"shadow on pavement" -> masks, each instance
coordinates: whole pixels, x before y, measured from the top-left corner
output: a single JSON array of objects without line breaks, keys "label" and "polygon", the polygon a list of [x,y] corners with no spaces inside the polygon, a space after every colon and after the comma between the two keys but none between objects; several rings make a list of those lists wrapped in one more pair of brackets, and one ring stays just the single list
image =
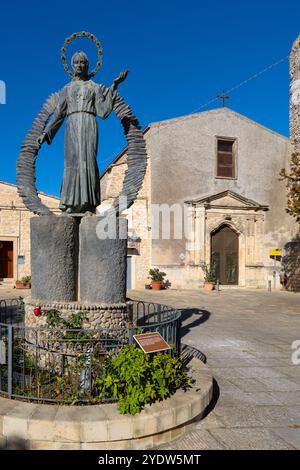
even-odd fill
[{"label": "shadow on pavement", "polygon": [[[210,312],[206,310],[204,310],[196,308],[191,308],[187,309],[180,309],[181,311],[181,318],[182,322],[186,322],[185,323],[181,328],[181,336],[183,337],[194,328],[208,320],[210,316]],[[192,316],[196,314],[198,318],[195,319],[191,322],[186,324],[187,320]]]},{"label": "shadow on pavement", "polygon": [[28,441],[15,435],[8,438],[7,438],[6,442],[1,445],[0,446],[0,451],[3,450],[29,450],[29,445]]},{"label": "shadow on pavement", "polygon": [[214,377],[213,380],[213,394],[212,399],[210,403],[206,409],[205,412],[204,416],[200,419],[204,419],[210,412],[212,412],[216,405],[219,399],[220,395],[220,389],[218,384]]},{"label": "shadow on pavement", "polygon": [[181,353],[180,358],[182,363],[186,366],[187,366],[190,361],[195,357],[201,361],[205,364],[207,363],[207,359],[206,355],[199,350],[195,348],[190,345],[187,345],[183,343],[181,345]]}]

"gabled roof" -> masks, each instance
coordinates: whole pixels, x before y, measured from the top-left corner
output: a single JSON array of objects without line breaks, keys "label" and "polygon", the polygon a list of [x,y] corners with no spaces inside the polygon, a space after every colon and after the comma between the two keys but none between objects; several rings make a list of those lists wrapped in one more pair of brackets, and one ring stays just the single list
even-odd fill
[{"label": "gabled roof", "polygon": [[[104,176],[111,167],[115,166],[122,157],[126,154],[128,148],[127,146],[123,148],[119,153],[113,160],[105,169],[101,175],[100,174],[100,179]],[[150,126],[146,126],[143,130],[143,135],[145,135],[150,128]]]},{"label": "gabled roof", "polygon": [[156,127],[162,124],[174,124],[180,121],[185,120],[194,119],[200,116],[216,114],[224,114],[228,113],[233,115],[233,116],[251,124],[254,125],[287,141],[289,141],[289,138],[253,120],[231,109],[226,107],[221,107],[223,108],[218,108],[191,114],[186,115],[166,120],[151,123],[149,127]]},{"label": "gabled roof", "polygon": [[[38,194],[41,195],[58,200],[60,199],[59,197],[47,194],[43,192],[38,191]],[[16,190],[17,190],[17,186],[16,184],[8,183],[9,182],[0,181],[0,185],[1,184],[12,187],[13,188]]]},{"label": "gabled roof", "polygon": [[[145,135],[149,129],[159,127],[160,125],[171,124],[169,125],[175,124],[180,121],[195,119],[199,116],[207,115],[212,114],[222,114],[229,113],[233,115],[233,116],[258,127],[288,142],[289,142],[289,138],[265,126],[260,124],[253,120],[231,109],[226,107],[219,108],[210,110],[197,113],[190,114],[178,117],[160,121],[153,122],[144,128],[143,133]],[[122,156],[126,153],[128,147],[125,147],[115,158],[107,167],[103,172],[100,177],[101,178],[105,175],[109,168],[117,163]]]},{"label": "gabled roof", "polygon": [[186,204],[197,205],[202,205],[206,207],[221,208],[232,208],[244,210],[250,209],[259,210],[268,210],[268,205],[263,205],[257,202],[230,190],[226,190],[221,192],[195,199],[191,200],[185,201]]}]

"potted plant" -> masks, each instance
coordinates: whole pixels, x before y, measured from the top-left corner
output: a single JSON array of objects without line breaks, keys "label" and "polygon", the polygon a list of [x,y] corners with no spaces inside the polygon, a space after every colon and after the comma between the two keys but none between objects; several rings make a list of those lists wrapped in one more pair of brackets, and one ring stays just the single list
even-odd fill
[{"label": "potted plant", "polygon": [[153,268],[149,270],[149,276],[151,280],[151,286],[153,290],[161,290],[162,288],[163,281],[166,275],[167,274],[161,271],[157,268]]},{"label": "potted plant", "polygon": [[210,267],[205,263],[202,267],[202,268],[204,272],[204,288],[208,290],[213,290],[215,285],[216,279],[215,271],[214,269]]},{"label": "potted plant", "polygon": [[20,289],[30,289],[31,287],[31,276],[29,275],[21,278],[21,280],[17,280],[15,284],[15,288]]}]

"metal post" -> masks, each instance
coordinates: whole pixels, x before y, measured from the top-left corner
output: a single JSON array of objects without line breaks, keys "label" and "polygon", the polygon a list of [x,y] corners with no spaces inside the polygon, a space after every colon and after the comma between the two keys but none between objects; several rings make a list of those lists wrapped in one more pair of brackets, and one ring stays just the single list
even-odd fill
[{"label": "metal post", "polygon": [[276,263],[277,258],[278,257],[274,256],[274,270],[273,274],[274,280],[274,290],[276,287],[276,272],[277,268]]},{"label": "metal post", "polygon": [[79,387],[81,393],[83,395],[86,390],[92,390],[92,361],[93,347],[91,346],[87,347],[86,351],[84,353],[84,363],[83,367],[80,372]]},{"label": "metal post", "polygon": [[161,306],[159,303],[157,306],[157,320],[160,324],[161,320]]},{"label": "metal post", "polygon": [[272,284],[271,280],[268,280],[268,292],[271,292],[271,284]]},{"label": "metal post", "polygon": [[6,365],[6,350],[4,341],[2,339],[2,325],[0,325],[0,391],[2,391],[2,370],[1,366],[4,365]]},{"label": "metal post", "polygon": [[130,327],[129,328],[129,345],[135,344],[134,343],[134,337],[133,339],[135,329]]},{"label": "metal post", "polygon": [[181,328],[182,322],[181,315],[176,322],[176,349],[177,357],[179,358],[181,354]]},{"label": "metal post", "polygon": [[130,302],[127,306],[128,317],[128,321],[131,323],[133,323],[133,304],[131,303],[130,305]]},{"label": "metal post", "polygon": [[219,279],[217,279],[216,286],[216,290],[218,294],[220,292],[219,287]]},{"label": "metal post", "polygon": [[13,327],[12,325],[8,325],[8,374],[8,385],[7,383],[8,398],[12,398],[13,388]]}]

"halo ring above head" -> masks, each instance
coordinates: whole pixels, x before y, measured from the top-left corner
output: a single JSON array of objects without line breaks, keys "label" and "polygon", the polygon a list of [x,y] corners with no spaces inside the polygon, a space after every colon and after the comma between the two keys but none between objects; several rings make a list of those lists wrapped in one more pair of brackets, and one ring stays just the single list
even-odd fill
[{"label": "halo ring above head", "polygon": [[71,40],[77,39],[80,37],[85,37],[93,41],[97,47],[98,53],[98,58],[96,66],[93,70],[89,75],[89,78],[94,77],[102,65],[102,49],[101,44],[97,37],[93,34],[89,32],[85,31],[80,31],[82,32],[77,32],[66,38],[64,43],[61,49],[61,58],[64,68],[70,77],[74,77],[74,74],[67,64],[66,53],[68,45],[73,41]]}]

